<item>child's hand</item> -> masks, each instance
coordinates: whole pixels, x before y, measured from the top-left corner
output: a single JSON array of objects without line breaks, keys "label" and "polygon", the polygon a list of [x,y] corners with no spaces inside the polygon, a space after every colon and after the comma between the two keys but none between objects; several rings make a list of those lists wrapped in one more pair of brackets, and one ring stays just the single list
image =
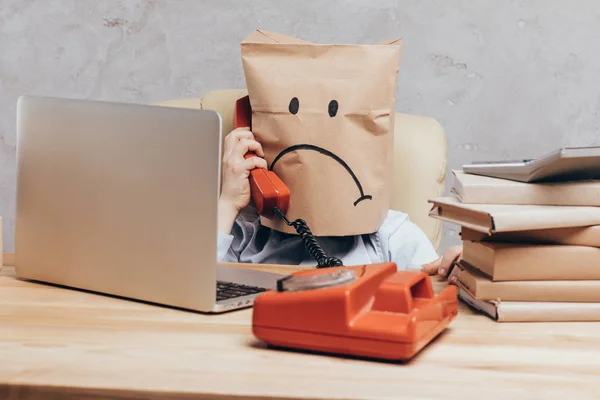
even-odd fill
[{"label": "child's hand", "polygon": [[[225,139],[224,143],[222,169],[223,173],[221,194],[219,204],[219,230],[223,232],[229,233],[235,219],[240,211],[249,204],[251,198],[249,180],[250,171],[256,168],[267,168],[267,163],[264,159],[264,153],[262,147],[255,139],[251,131],[247,128],[238,128],[231,132]],[[246,159],[243,157],[250,151],[255,152],[258,157],[253,157]]]},{"label": "child's hand", "polygon": [[454,263],[461,257],[463,248],[462,246],[456,246],[448,249],[444,254],[444,255],[435,261],[429,264],[423,265],[423,271],[431,275],[437,274],[441,276],[447,276]]}]

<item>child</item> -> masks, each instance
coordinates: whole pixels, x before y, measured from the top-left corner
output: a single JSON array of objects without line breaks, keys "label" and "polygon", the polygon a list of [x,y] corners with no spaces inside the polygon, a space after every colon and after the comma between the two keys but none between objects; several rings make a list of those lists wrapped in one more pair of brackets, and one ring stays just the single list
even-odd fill
[{"label": "child", "polygon": [[[316,262],[307,251],[304,243],[299,236],[280,232],[261,226],[258,214],[250,204],[251,195],[248,177],[253,168],[267,168],[263,150],[249,129],[236,129],[225,138],[223,154],[223,179],[218,214],[218,261],[232,262],[280,264],[314,266]],[[367,235],[317,238],[319,243],[327,255],[339,258],[346,265],[370,264],[384,262],[395,262],[399,269],[406,269],[412,266],[422,267],[425,272],[445,276],[454,262],[458,259],[461,253],[461,247],[450,248],[443,257],[439,257],[428,238],[404,213],[390,210],[380,229],[375,233]],[[244,155],[249,151],[255,152],[258,157],[244,159]]]}]

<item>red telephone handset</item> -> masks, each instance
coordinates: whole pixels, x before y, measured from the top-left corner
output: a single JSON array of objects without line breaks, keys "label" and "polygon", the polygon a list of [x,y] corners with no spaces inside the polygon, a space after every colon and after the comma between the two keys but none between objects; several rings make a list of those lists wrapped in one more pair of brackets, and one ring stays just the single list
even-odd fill
[{"label": "red telephone handset", "polygon": [[[273,171],[269,171],[261,168],[256,168],[250,172],[250,176],[249,180],[251,188],[251,196],[258,213],[263,216],[270,219],[274,219],[276,215],[273,211],[276,206],[284,215],[287,211],[289,206],[290,196],[290,190]],[[246,96],[236,101],[233,117],[233,128],[246,127],[251,128],[251,108],[249,98],[250,97]],[[248,152],[245,156],[245,158],[256,156],[255,152]]]}]

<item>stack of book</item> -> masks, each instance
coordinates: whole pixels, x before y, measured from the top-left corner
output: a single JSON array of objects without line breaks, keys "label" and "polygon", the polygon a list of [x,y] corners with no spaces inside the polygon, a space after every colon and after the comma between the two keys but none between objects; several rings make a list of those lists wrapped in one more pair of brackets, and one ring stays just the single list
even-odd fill
[{"label": "stack of book", "polygon": [[451,196],[432,199],[431,217],[459,225],[463,244],[463,255],[451,272],[463,301],[497,321],[600,321],[600,182],[595,180],[546,183],[527,183],[464,173],[454,170]]}]

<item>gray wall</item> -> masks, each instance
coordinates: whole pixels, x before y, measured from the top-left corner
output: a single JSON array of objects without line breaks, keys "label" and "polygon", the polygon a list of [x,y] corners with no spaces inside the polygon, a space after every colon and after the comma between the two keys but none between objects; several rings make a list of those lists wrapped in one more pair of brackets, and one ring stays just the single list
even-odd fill
[{"label": "gray wall", "polygon": [[[469,0],[405,1],[227,0],[120,0],[0,0],[0,214],[4,219],[4,250],[13,250],[15,175],[15,102],[20,94],[30,94],[146,103],[181,97],[198,96],[212,89],[244,87],[238,43],[255,28],[277,31],[314,41],[372,43],[403,36],[405,40],[398,89],[398,111],[435,117],[445,126],[449,141],[449,168],[456,168],[469,160],[511,157],[532,157],[561,146],[596,144],[600,123],[600,43],[599,39],[600,4],[594,0],[481,1]],[[443,247],[459,242],[456,231],[446,227]]]}]

